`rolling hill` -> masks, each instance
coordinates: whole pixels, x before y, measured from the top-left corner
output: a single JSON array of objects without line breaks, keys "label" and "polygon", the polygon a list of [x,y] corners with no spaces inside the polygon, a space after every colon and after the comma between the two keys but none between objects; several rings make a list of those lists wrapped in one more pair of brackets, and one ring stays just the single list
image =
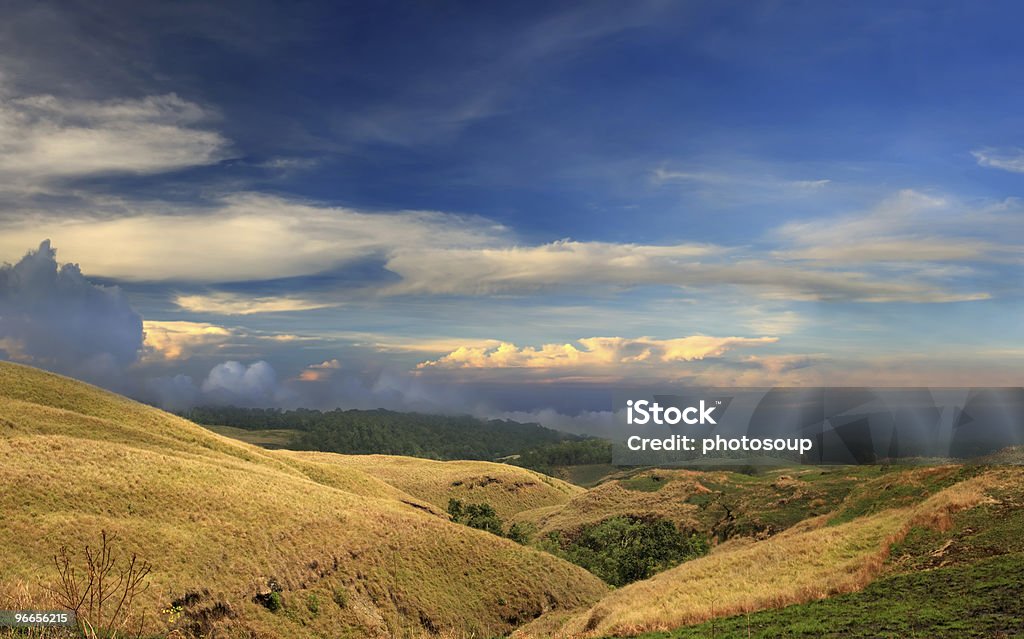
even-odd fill
[{"label": "rolling hill", "polygon": [[[227,637],[484,637],[502,635],[539,639],[638,636],[662,639],[689,637],[1008,636],[1024,633],[1024,468],[994,464],[1020,461],[1020,450],[1006,450],[981,465],[810,467],[773,469],[750,475],[736,472],[651,469],[620,470],[589,490],[520,467],[479,461],[438,461],[386,455],[356,455],[265,449],[218,435],[189,421],[69,379],[22,366],[0,363],[0,531],[5,564],[0,576],[0,607],[52,607],[53,556],[63,544],[79,553],[106,531],[116,534],[123,553],[135,552],[153,565],[149,588],[138,603],[148,613],[145,632],[158,636],[187,629]],[[710,541],[710,552],[614,590],[583,569],[546,552],[450,521],[445,509],[449,499],[490,504],[503,520],[529,525],[535,546],[552,537],[570,541],[584,530],[616,518],[664,522]]]},{"label": "rolling hill", "polygon": [[499,516],[505,518],[533,509],[564,505],[573,498],[586,493],[584,489],[537,472],[506,464],[472,461],[436,461],[405,457],[382,455],[338,455],[327,453],[281,451],[289,459],[316,461],[358,471],[379,479],[404,492],[444,510],[452,497],[468,503],[487,503],[493,506]]},{"label": "rolling hill", "polygon": [[[63,544],[74,550],[96,543],[102,529],[116,534],[125,552],[134,552],[153,565],[149,589],[140,597],[138,608],[147,611],[146,632],[163,633],[180,623],[202,621],[232,636],[297,637],[479,636],[505,633],[547,611],[594,603],[607,588],[587,571],[552,556],[452,522],[436,507],[437,495],[427,491],[415,496],[354,464],[337,463],[328,455],[299,455],[269,451],[222,437],[183,419],[72,380],[19,365],[0,363],[0,476],[1,547],[5,549],[0,592],[22,592],[21,602],[43,607],[52,604],[45,587],[56,581],[52,557]],[[255,601],[269,590],[278,590],[284,607],[274,612]],[[185,607],[182,618],[172,622],[160,614],[175,601]],[[546,485],[548,491],[535,499],[557,501],[558,484]]]}]

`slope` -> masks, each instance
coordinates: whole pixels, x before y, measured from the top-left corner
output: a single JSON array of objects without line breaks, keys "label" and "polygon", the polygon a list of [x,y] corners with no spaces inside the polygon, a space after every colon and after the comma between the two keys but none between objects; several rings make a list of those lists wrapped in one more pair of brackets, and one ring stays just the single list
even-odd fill
[{"label": "slope", "polygon": [[501,518],[506,518],[522,511],[561,505],[586,492],[582,488],[531,470],[499,463],[476,461],[434,461],[415,458],[380,455],[336,455],[325,453],[280,451],[290,459],[325,462],[365,472],[409,494],[445,510],[449,499],[454,498],[469,503],[490,503]]},{"label": "slope", "polygon": [[775,608],[859,590],[881,574],[891,547],[916,529],[943,529],[955,513],[997,501],[992,494],[1007,481],[1000,472],[992,471],[955,483],[914,504],[882,509],[844,521],[828,516],[812,518],[764,540],[737,539],[719,546],[710,555],[685,563],[646,580],[615,590],[591,608],[567,614],[558,612],[543,617],[516,632],[518,637],[581,637],[622,636],[678,628],[718,617]]},{"label": "slope", "polygon": [[[51,558],[61,544],[77,550],[96,542],[102,529],[116,533],[124,547],[152,563],[151,586],[138,603],[148,614],[147,632],[167,632],[173,624],[157,613],[175,600],[189,602],[185,617],[174,624],[197,619],[222,625],[232,634],[278,637],[496,634],[545,612],[594,602],[605,589],[591,574],[553,557],[449,521],[430,506],[358,469],[276,454],[221,437],[187,421],[78,382],[22,366],[0,362],[0,477],[1,547],[5,549],[0,591],[25,591],[36,606],[50,604],[44,587],[55,580]],[[279,585],[285,608],[275,614],[253,601],[270,584]]]}]

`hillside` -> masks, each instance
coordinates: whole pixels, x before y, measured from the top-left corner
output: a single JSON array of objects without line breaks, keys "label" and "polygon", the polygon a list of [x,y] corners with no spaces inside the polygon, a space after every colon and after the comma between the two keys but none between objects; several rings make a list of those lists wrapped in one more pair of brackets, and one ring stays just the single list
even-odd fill
[{"label": "hillside", "polygon": [[451,498],[470,503],[489,503],[503,519],[528,510],[566,504],[571,499],[585,493],[584,489],[534,471],[498,463],[471,461],[436,461],[384,455],[336,455],[325,453],[281,451],[290,459],[316,461],[359,471],[379,479],[404,492],[444,510]]},{"label": "hillside", "polygon": [[[748,626],[756,636],[876,636],[880,627],[912,628],[922,636],[964,637],[966,605],[984,613],[984,623],[993,631],[969,636],[990,636],[1011,627],[1024,632],[1020,607],[1008,604],[1011,599],[993,591],[1000,567],[1022,577],[1020,530],[1024,529],[1020,507],[1024,502],[1024,469],[947,466],[900,470],[862,469],[878,476],[861,480],[829,514],[810,518],[762,540],[744,536],[719,544],[710,554],[614,591],[593,606],[572,613],[552,612],[516,632],[516,637],[587,637],[626,636],[676,629],[662,637],[747,636]],[[928,616],[906,619],[894,613],[908,610],[897,593],[905,593]],[[715,631],[706,620],[723,617]],[[950,598],[928,593],[957,593]],[[811,604],[844,593],[851,595]],[[978,583],[970,582],[968,575],[979,575]]]},{"label": "hillside", "polygon": [[[0,363],[0,476],[1,546],[6,550],[0,592],[23,592],[21,601],[44,607],[51,602],[43,588],[56,580],[51,557],[62,544],[79,550],[98,541],[101,529],[116,533],[124,547],[154,565],[149,588],[138,603],[148,613],[147,632],[167,632],[173,624],[158,612],[176,600],[185,603],[184,617],[174,623],[197,621],[230,630],[230,635],[263,637],[485,635],[503,633],[547,611],[593,603],[606,587],[586,571],[549,555],[449,521],[434,505],[354,466],[332,462],[330,455],[306,457],[266,450],[222,437],[190,422],[81,383],[23,366]],[[283,608],[275,613],[253,601],[271,585],[282,590]]]},{"label": "hillside", "polygon": [[576,493],[566,504],[543,507],[517,514],[513,520],[532,525],[540,536],[558,533],[572,535],[581,528],[615,516],[628,516],[670,520],[680,528],[696,532],[718,541],[738,536],[765,538],[810,517],[831,512],[858,486],[878,476],[880,471],[877,467],[823,468],[783,469],[752,476],[734,472],[661,469],[620,472],[587,491]]}]

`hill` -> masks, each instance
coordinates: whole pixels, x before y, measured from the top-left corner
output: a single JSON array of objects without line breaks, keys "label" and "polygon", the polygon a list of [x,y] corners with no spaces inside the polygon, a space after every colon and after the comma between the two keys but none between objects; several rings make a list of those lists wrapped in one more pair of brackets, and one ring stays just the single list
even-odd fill
[{"label": "hill", "polygon": [[682,529],[699,533],[713,540],[722,541],[738,536],[760,538],[768,537],[810,517],[828,513],[835,509],[853,489],[881,474],[879,467],[844,467],[840,468],[814,468],[778,469],[754,475],[722,471],[697,471],[678,469],[646,469],[621,471],[587,491],[577,493],[563,505],[557,505],[521,512],[514,517],[515,521],[530,524],[540,537],[556,533],[572,536],[582,528],[616,516],[670,520]]},{"label": "hill", "polygon": [[[1019,533],[1024,527],[1024,469],[1019,467],[949,466],[900,468],[789,469],[781,484],[788,484],[803,471],[805,478],[834,473],[856,479],[840,500],[827,507],[828,514],[808,517],[774,534],[740,534],[718,544],[710,554],[613,591],[593,606],[573,612],[553,612],[516,631],[516,637],[595,637],[616,636],[685,637],[808,636],[877,636],[880,628],[893,628],[892,636],[1000,636],[1011,628],[1024,631],[1013,597],[995,591],[996,586],[1016,578],[999,575],[1000,569],[1021,577],[1024,546]],[[651,474],[668,471],[645,471],[613,482],[650,481]],[[748,496],[764,489],[765,479],[748,478],[754,489],[738,493]],[[691,477],[702,484],[713,483],[702,472]],[[976,628],[967,622],[973,613],[981,615]],[[561,508],[580,508],[578,499]],[[551,507],[547,516],[557,515],[559,507]],[[1019,583],[1008,590],[1023,592]],[[617,507],[628,509],[623,498]]]},{"label": "hill", "polygon": [[437,461],[386,455],[336,455],[328,453],[280,451],[291,459],[317,462],[347,469],[354,469],[381,480],[403,492],[445,510],[450,499],[457,499],[467,503],[486,503],[492,505],[500,517],[507,518],[521,512],[539,508],[563,505],[571,499],[584,493],[584,489],[534,471],[499,463],[474,461]]},{"label": "hill", "polygon": [[[117,534],[125,552],[134,552],[152,564],[151,585],[136,604],[148,613],[145,631],[156,634],[187,623],[214,626],[233,636],[289,637],[338,636],[369,637],[501,634],[545,612],[593,603],[605,592],[605,586],[588,572],[552,556],[452,522],[432,504],[351,464],[335,463],[330,456],[302,456],[265,450],[222,437],[186,420],[69,379],[17,365],[0,362],[0,476],[1,546],[5,549],[0,592],[23,592],[20,602],[45,607],[52,603],[43,587],[54,582],[53,556],[61,544],[78,551],[98,541],[102,529]],[[256,597],[276,590],[283,606],[274,613]],[[158,611],[181,604],[181,617],[173,621]]]}]

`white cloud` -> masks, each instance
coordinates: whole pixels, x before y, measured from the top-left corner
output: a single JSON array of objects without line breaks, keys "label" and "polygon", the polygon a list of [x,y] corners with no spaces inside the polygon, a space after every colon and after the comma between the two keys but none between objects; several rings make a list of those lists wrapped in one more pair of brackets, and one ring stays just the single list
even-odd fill
[{"label": "white cloud", "polygon": [[294,312],[336,307],[340,303],[310,299],[305,297],[288,295],[284,296],[250,296],[221,292],[208,294],[177,295],[173,302],[181,309],[197,313],[207,313],[223,315],[248,315],[268,313]]},{"label": "white cloud", "polygon": [[283,390],[278,383],[278,376],[267,362],[261,360],[247,367],[237,361],[228,361],[213,367],[200,389],[204,393],[220,402],[236,402],[244,404],[272,404],[281,402],[283,398]]},{"label": "white cloud", "polygon": [[999,149],[987,147],[970,152],[975,158],[979,166],[998,169],[1010,172],[1019,173],[1024,173],[1024,149],[1019,148],[1007,149]]},{"label": "white cloud", "polygon": [[655,184],[686,184],[730,188],[744,188],[760,191],[783,191],[795,193],[817,191],[831,184],[831,179],[801,179],[795,180],[775,177],[751,170],[747,173],[715,171],[703,169],[695,170],[671,170],[660,166],[650,174]]},{"label": "white cloud", "polygon": [[145,333],[145,359],[150,360],[179,360],[186,359],[196,352],[213,349],[229,342],[235,335],[234,331],[224,327],[202,322],[176,321],[162,321],[149,320],[142,322]]},{"label": "white cloud", "polygon": [[784,247],[774,253],[777,257],[826,263],[860,265],[884,262],[900,263],[994,261],[1019,260],[1024,253],[1017,245],[999,236],[997,228],[1004,225],[989,212],[989,225],[978,225],[976,213],[967,206],[949,199],[911,190],[902,190],[865,213],[787,223],[775,230],[774,237],[782,242]]},{"label": "white cloud", "polygon": [[[954,201],[906,190],[864,213],[783,224],[765,239],[771,246],[728,247],[693,241],[659,244],[563,240],[540,244],[520,244],[507,228],[484,219],[427,211],[373,213],[250,193],[221,198],[208,206],[175,210],[141,205],[135,213],[99,216],[83,210],[63,221],[33,214],[0,221],[0,254],[18,254],[44,234],[59,239],[62,255],[88,265],[91,274],[126,281],[169,281],[209,283],[271,279],[325,273],[364,260],[378,261],[396,277],[366,282],[362,295],[476,295],[513,294],[592,287],[605,293],[643,286],[668,286],[690,291],[739,287],[765,299],[933,302],[985,299],[990,295],[976,269],[979,264],[1020,260],[1023,252],[1013,238],[1020,230],[1005,227],[1018,209],[969,212]],[[338,304],[334,297],[260,296],[215,293],[178,296],[178,305],[186,310],[232,315],[309,310]]]},{"label": "white cloud", "polygon": [[133,99],[102,101],[69,100],[49,95],[18,97],[7,96],[0,86],[0,174],[6,182],[6,188],[30,188],[54,178],[86,176],[107,173],[148,174],[213,163],[223,158],[228,143],[220,134],[201,127],[212,116],[205,109],[173,94]]},{"label": "white cloud", "polygon": [[672,339],[605,337],[579,338],[576,344],[546,344],[539,347],[520,347],[504,341],[495,347],[481,346],[467,346],[461,347],[438,359],[420,363],[417,368],[453,368],[457,369],[476,368],[586,368],[675,363],[719,357],[734,348],[757,346],[777,342],[776,337],[717,337],[700,335]]},{"label": "white cloud", "polygon": [[280,278],[318,273],[352,261],[412,247],[437,244],[460,247],[493,245],[507,233],[503,227],[485,220],[427,211],[368,213],[345,208],[322,206],[254,193],[228,196],[208,208],[144,210],[136,215],[98,219],[83,212],[72,219],[22,218],[0,226],[0,254],[22,251],[29,238],[52,237],[67,258],[86,264],[93,275],[132,281],[172,280],[198,282],[221,282]]}]

